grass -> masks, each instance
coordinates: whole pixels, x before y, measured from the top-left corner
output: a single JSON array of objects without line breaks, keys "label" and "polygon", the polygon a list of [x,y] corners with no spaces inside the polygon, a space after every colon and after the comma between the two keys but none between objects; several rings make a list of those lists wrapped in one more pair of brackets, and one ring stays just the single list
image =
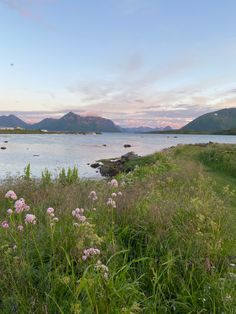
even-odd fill
[{"label": "grass", "polygon": [[[235,146],[211,145],[205,147],[189,145],[182,146],[149,156],[128,165],[133,171],[127,174],[120,174],[117,178],[120,187],[109,186],[106,181],[73,180],[53,181],[48,173],[44,172],[44,178],[41,182],[30,179],[30,169],[26,169],[26,176],[22,178],[8,179],[0,187],[0,212],[2,221],[7,220],[9,228],[0,228],[1,243],[0,250],[0,313],[133,313],[236,313],[236,234],[235,230],[236,214],[235,210],[236,200],[234,168],[234,153],[229,153],[230,160],[218,159],[218,154],[224,156],[226,151],[236,151]],[[6,210],[13,207],[14,202],[3,197],[8,190],[13,190],[31,206],[29,213],[36,215],[37,223],[24,225],[25,213],[7,215]],[[95,248],[100,249],[100,255],[95,255],[83,260],[84,249]],[[79,207],[86,209],[76,217],[72,215],[72,210]],[[53,207],[58,223],[47,212],[47,207]],[[106,204],[109,198],[115,202],[116,209]],[[98,199],[94,200],[89,197],[91,191],[95,191]],[[18,231],[17,227],[21,223],[24,227],[23,233]],[[80,222],[81,216],[86,216],[86,222]],[[74,176],[69,170],[69,178]],[[102,264],[97,264],[99,258]]]}]

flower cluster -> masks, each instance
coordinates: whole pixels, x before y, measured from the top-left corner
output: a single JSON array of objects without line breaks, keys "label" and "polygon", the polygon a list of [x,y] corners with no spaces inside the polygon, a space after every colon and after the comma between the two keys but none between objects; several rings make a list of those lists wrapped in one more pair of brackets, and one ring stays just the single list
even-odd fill
[{"label": "flower cluster", "polygon": [[47,214],[51,216],[52,217],[56,216],[55,215],[54,212],[54,208],[50,207],[47,209]]},{"label": "flower cluster", "polygon": [[116,204],[115,200],[111,199],[113,198],[108,198],[107,205],[113,208],[116,208]]},{"label": "flower cluster", "polygon": [[96,201],[98,199],[97,195],[95,191],[91,191],[89,195],[89,197],[92,201]]},{"label": "flower cluster", "polygon": [[84,211],[84,209],[82,208],[76,208],[76,209],[72,211],[72,216],[79,220],[82,224],[83,223],[86,221],[86,217],[83,215]]},{"label": "flower cluster", "polygon": [[5,194],[5,198],[12,199],[13,200],[17,200],[17,196],[15,192],[11,190],[10,190]]},{"label": "flower cluster", "polygon": [[18,214],[24,211],[29,211],[30,209],[30,207],[26,204],[24,199],[22,198],[20,198],[20,199],[16,201],[14,205],[16,213],[18,213]]},{"label": "flower cluster", "polygon": [[26,214],[25,219],[25,224],[31,224],[35,225],[37,221],[36,216],[32,214]]},{"label": "flower cluster", "polygon": [[60,220],[56,217],[55,216],[55,212],[54,208],[50,207],[47,209],[47,214],[50,216],[51,220],[50,226],[53,227],[55,223],[56,223]]},{"label": "flower cluster", "polygon": [[87,248],[89,249],[85,249],[83,252],[84,255],[82,257],[83,261],[87,260],[87,258],[92,257],[98,255],[100,255],[100,250],[96,248]]},{"label": "flower cluster", "polygon": [[95,270],[96,271],[101,273],[104,279],[108,280],[109,270],[107,266],[103,264],[102,263],[100,260],[98,260],[94,268]]},{"label": "flower cluster", "polygon": [[108,185],[112,186],[110,187],[118,188],[119,185],[117,180],[116,179],[112,179],[109,183],[108,181]]}]

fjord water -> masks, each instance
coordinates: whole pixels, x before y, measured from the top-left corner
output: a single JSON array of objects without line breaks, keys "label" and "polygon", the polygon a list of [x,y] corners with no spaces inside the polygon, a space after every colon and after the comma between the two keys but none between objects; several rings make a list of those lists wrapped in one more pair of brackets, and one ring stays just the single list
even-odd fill
[{"label": "fjord water", "polygon": [[[6,150],[0,150],[0,179],[4,178],[8,175],[22,175],[25,166],[30,162],[32,173],[36,177],[40,176],[42,171],[46,168],[56,175],[61,167],[73,167],[75,164],[78,168],[80,177],[89,178],[98,178],[101,176],[87,164],[100,159],[118,157],[132,150],[139,155],[147,155],[178,144],[185,144],[206,143],[210,141],[220,143],[232,143],[236,144],[236,136],[201,135],[147,134],[108,133],[107,133],[98,135],[88,134],[89,135],[57,134],[33,134],[21,135],[17,134],[7,135],[0,135],[0,146],[5,146]],[[124,148],[124,144],[130,144],[132,148]]]}]

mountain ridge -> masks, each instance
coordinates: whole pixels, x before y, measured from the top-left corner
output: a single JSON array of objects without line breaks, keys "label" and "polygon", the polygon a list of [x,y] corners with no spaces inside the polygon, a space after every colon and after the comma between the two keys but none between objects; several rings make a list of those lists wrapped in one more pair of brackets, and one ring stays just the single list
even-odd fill
[{"label": "mountain ridge", "polygon": [[236,108],[232,107],[233,108],[226,108],[211,112],[205,114],[198,117],[180,129],[180,130],[185,131],[193,131],[191,132],[198,131],[211,132],[213,133],[236,128]]},{"label": "mountain ridge", "polygon": [[93,116],[89,116],[83,117],[72,112],[70,112],[58,119],[52,118],[46,118],[37,123],[31,124],[24,122],[23,120],[12,114],[7,116],[0,116],[0,127],[3,128],[23,128],[27,130],[35,130],[44,129],[50,131],[73,132],[120,132],[119,127],[111,120],[105,118]]},{"label": "mountain ridge", "polygon": [[141,126],[139,127],[121,127],[115,124],[112,120],[108,119],[98,116],[81,116],[72,112],[69,112],[60,118],[46,118],[36,123],[32,124],[27,123],[13,114],[0,116],[0,128],[15,128],[19,127],[28,130],[45,130],[54,132],[115,132],[138,133],[145,133],[156,130],[166,130],[172,129],[168,126],[164,128],[153,128]]}]

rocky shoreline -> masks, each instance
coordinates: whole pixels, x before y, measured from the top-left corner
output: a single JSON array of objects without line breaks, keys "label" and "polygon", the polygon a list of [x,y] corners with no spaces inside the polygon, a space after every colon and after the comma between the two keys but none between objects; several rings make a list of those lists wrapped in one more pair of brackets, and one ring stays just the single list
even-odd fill
[{"label": "rocky shoreline", "polygon": [[138,155],[133,152],[129,152],[118,158],[109,159],[105,159],[99,160],[98,161],[90,165],[91,167],[99,170],[101,175],[105,177],[113,177],[120,173],[124,172],[127,173],[129,172],[133,169],[127,165],[131,161],[136,160],[141,158],[142,157]]}]

